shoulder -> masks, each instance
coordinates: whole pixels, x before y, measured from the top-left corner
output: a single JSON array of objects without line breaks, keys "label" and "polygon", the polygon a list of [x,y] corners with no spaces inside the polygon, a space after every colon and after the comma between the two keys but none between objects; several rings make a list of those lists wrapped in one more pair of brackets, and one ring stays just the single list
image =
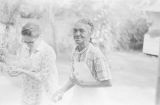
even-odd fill
[{"label": "shoulder", "polygon": [[43,54],[43,55],[52,57],[56,58],[56,54],[53,48],[51,47],[53,46],[51,46],[45,42],[43,41],[41,44],[41,48],[40,49]]},{"label": "shoulder", "polygon": [[104,56],[100,49],[98,49],[100,48],[91,44],[90,47],[89,53],[95,57],[104,57]]},{"label": "shoulder", "polygon": [[17,49],[17,51],[16,56],[19,57],[24,57],[28,55],[28,49],[27,45],[23,44]]}]

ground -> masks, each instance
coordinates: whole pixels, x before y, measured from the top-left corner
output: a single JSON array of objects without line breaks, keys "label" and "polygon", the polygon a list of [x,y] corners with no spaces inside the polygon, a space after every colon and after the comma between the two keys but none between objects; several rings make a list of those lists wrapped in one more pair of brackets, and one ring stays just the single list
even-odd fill
[{"label": "ground", "polygon": [[[108,105],[154,105],[155,103],[155,90],[157,78],[158,62],[158,57],[153,56],[149,56],[141,53],[135,52],[114,52],[110,54],[109,53],[109,57],[111,66],[112,78],[113,86],[109,88],[106,88],[106,91],[108,95],[108,97],[106,97],[106,100],[108,100]],[[67,60],[67,58],[63,56],[63,60],[58,60],[58,66],[60,73],[59,71],[60,77],[60,81],[62,85],[64,82],[67,78],[69,74],[70,64]]]},{"label": "ground", "polygon": [[[111,67],[112,78],[113,86],[106,89],[107,94],[106,99],[108,103],[105,104],[107,105],[154,105],[155,103],[155,90],[157,77],[158,63],[158,57],[150,56],[141,53],[133,52],[114,52],[110,54],[109,55],[109,56]],[[65,82],[68,77],[71,66],[70,60],[70,56],[68,54],[64,54],[62,55],[64,56],[60,55],[57,57],[57,66],[59,71],[60,79],[60,85],[61,85]],[[14,97],[19,97],[21,96],[17,96],[16,92],[19,91],[18,88],[12,89],[11,90],[9,85],[4,87],[4,84],[1,82],[0,90],[0,105],[13,105],[12,102],[17,101],[19,101]],[[4,81],[2,77],[1,81]],[[9,97],[9,98],[6,97],[10,96]]]}]

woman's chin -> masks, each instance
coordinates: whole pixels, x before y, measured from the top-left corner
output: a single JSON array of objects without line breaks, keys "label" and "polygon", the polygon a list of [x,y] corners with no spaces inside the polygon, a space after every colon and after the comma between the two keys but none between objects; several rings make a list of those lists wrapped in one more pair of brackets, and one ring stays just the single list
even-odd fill
[{"label": "woman's chin", "polygon": [[82,41],[77,40],[74,42],[78,45],[82,43]]}]

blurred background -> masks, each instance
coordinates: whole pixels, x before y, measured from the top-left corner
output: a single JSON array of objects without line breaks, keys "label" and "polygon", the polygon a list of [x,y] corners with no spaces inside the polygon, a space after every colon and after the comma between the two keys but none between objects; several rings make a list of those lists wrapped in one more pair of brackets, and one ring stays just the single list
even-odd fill
[{"label": "blurred background", "polygon": [[113,87],[108,88],[108,96],[106,99],[109,105],[154,105],[155,103],[157,75],[158,69],[159,40],[160,36],[160,6],[160,0],[31,0],[33,1],[25,0],[0,0],[0,47],[5,46],[11,54],[16,55],[17,51],[21,46],[21,29],[24,24],[29,21],[33,21],[40,25],[42,32],[42,36],[47,43],[53,47],[57,55],[57,66],[59,71],[60,79],[60,85],[62,85],[68,77],[71,67],[71,57],[72,51],[74,47],[74,43],[72,37],[72,28],[77,19],[86,17],[92,19],[95,26],[94,33],[92,37],[92,41],[95,45],[99,46],[102,51],[110,62],[113,81]]}]

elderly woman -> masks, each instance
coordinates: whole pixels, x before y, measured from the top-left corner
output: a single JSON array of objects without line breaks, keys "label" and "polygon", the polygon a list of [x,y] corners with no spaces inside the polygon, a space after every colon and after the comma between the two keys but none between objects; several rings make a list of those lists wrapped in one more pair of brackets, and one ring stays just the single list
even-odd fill
[{"label": "elderly woman", "polygon": [[101,105],[106,104],[105,101],[106,99],[103,100],[102,92],[105,88],[101,88],[103,87],[107,87],[111,86],[111,77],[108,62],[107,63],[104,56],[98,48],[94,46],[90,43],[90,39],[94,28],[92,23],[87,19],[80,19],[75,25],[73,29],[73,37],[77,46],[76,47],[73,53],[72,70],[71,75],[67,83],[55,93],[53,97],[54,101],[58,101],[62,97],[65,92],[74,86],[73,91],[73,95],[71,99],[70,105]]},{"label": "elderly woman", "polygon": [[54,51],[51,46],[44,42],[40,36],[40,28],[37,24],[30,22],[26,24],[25,24],[23,28],[22,29],[22,38],[24,45],[24,46],[19,53],[18,56],[20,56],[19,64],[17,64],[17,68],[13,70],[11,70],[10,75],[13,76],[17,76],[22,75],[23,77],[23,99],[22,104],[25,105],[50,105],[54,104],[51,100],[51,98],[50,97],[57,87],[58,77],[56,65],[56,56]]}]

